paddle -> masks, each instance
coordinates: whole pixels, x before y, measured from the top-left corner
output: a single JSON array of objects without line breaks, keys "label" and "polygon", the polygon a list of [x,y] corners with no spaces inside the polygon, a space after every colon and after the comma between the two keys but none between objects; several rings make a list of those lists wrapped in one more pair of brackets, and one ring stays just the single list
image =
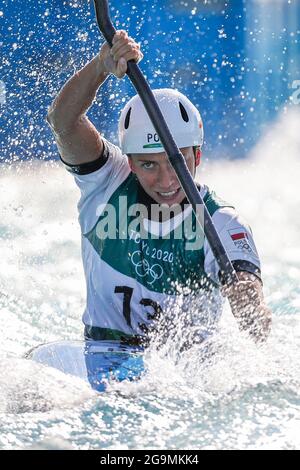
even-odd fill
[{"label": "paddle", "polygon": [[[137,91],[167,154],[170,162],[186,195],[188,200],[192,206],[197,220],[204,231],[206,237],[220,268],[222,282],[229,284],[238,281],[236,273],[215,228],[211,218],[192,176],[187,167],[184,157],[177,146],[168,128],[164,118],[149,86],[138,65],[132,60],[128,62],[127,74]],[[110,19],[108,1],[106,0],[94,0],[97,20],[100,31],[110,46],[112,46],[112,40],[116,31]],[[204,212],[204,225],[196,210],[202,205]]]}]

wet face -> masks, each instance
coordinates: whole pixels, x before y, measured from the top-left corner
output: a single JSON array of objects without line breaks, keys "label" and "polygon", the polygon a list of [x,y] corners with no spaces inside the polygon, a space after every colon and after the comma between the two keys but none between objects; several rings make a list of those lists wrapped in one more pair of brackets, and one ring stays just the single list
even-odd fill
[{"label": "wet face", "polygon": [[[180,204],[186,196],[181,188],[181,187],[178,179],[168,160],[166,153],[139,154],[134,154],[128,159],[132,172],[135,173],[141,185],[147,194],[160,204],[166,204],[170,206],[174,204]],[[185,159],[187,166],[193,177],[195,176],[196,168],[195,156],[193,147],[188,147],[180,149]]]}]

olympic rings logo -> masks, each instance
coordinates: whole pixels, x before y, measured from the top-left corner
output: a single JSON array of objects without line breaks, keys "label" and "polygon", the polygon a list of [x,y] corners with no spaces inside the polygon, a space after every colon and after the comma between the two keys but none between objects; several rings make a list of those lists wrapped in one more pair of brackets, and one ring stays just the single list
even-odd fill
[{"label": "olympic rings logo", "polygon": [[156,263],[151,266],[147,260],[143,258],[141,250],[136,250],[131,256],[131,261],[135,268],[135,271],[138,276],[143,278],[149,276],[153,279],[150,281],[147,280],[147,283],[151,285],[162,277],[164,272],[162,267]]},{"label": "olympic rings logo", "polygon": [[242,240],[240,241],[236,241],[235,244],[238,249],[244,250],[249,252],[250,254],[253,251],[251,247],[247,241],[242,241]]}]

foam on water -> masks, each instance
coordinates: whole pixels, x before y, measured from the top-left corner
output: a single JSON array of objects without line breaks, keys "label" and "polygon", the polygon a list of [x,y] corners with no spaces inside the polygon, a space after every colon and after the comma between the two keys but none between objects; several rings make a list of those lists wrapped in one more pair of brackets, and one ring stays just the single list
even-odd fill
[{"label": "foam on water", "polygon": [[262,260],[266,299],[274,313],[273,331],[267,345],[258,347],[240,333],[227,305],[221,323],[221,329],[212,346],[215,353],[204,363],[202,348],[195,347],[179,356],[175,342],[166,343],[160,351],[150,348],[145,357],[148,371],[138,383],[112,384],[105,394],[95,396],[84,383],[20,358],[28,349],[40,343],[62,339],[80,339],[82,334],[81,316],[85,299],[85,288],[80,256],[80,236],[77,221],[76,204],[79,195],[71,177],[57,163],[49,164],[31,163],[1,168],[0,189],[2,195],[0,233],[1,262],[0,285],[1,326],[0,419],[1,427],[0,448],[100,448],[105,449],[148,448],[299,448],[300,387],[300,251],[298,242],[300,230],[298,183],[300,179],[300,112],[296,106],[280,116],[246,161],[204,163],[199,179],[214,188],[221,197],[233,202],[252,227]]},{"label": "foam on water", "polygon": [[95,394],[85,382],[77,378],[62,373],[55,369],[38,364],[30,360],[10,358],[2,360],[1,374],[0,379],[1,396],[0,413],[18,414],[27,413],[46,412],[55,409],[71,408],[93,397]]}]

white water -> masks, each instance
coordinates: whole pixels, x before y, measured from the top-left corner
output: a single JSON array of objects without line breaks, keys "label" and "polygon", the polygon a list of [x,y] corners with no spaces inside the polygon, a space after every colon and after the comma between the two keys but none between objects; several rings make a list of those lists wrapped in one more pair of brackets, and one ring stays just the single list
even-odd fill
[{"label": "white water", "polygon": [[300,417],[300,248],[298,243],[300,232],[300,193],[298,189],[300,178],[300,110],[295,106],[282,114],[246,161],[204,163],[198,178],[217,191],[220,196],[235,204],[251,225],[262,260],[266,299],[274,313],[273,331],[268,344],[258,348],[239,333],[228,307],[222,320],[222,329],[217,341],[220,351],[209,366],[201,365],[199,349],[184,354],[175,368],[176,344],[166,345],[167,359],[151,350],[145,357],[150,372],[139,382],[114,385],[105,394],[99,395],[91,391],[80,381],[20,358],[26,351],[37,344],[58,339],[80,339],[82,334],[81,315],[85,300],[85,288],[80,256],[80,236],[77,221],[76,205],[79,194],[70,175],[58,164],[29,163],[9,167],[1,166],[0,188],[1,194],[0,248],[1,252],[0,295],[1,360],[0,377],[0,449],[30,448],[125,449],[129,448],[220,449],[268,449],[272,448],[293,449],[300,447],[299,421]]}]

